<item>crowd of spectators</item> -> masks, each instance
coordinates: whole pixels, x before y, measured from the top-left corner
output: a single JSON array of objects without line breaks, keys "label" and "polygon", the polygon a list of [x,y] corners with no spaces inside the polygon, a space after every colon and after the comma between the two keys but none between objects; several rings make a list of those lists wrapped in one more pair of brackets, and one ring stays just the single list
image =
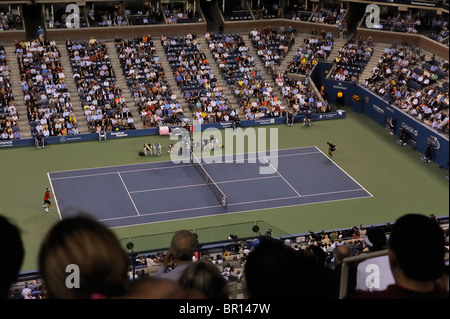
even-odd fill
[{"label": "crowd of spectators", "polygon": [[8,59],[5,53],[3,45],[0,45],[0,135],[0,139],[5,140],[20,139],[21,135],[20,136],[19,119],[19,115],[16,109],[10,81],[10,74],[11,72],[8,65]]},{"label": "crowd of spectators", "polygon": [[283,14],[283,7],[279,5],[279,1],[277,0],[267,0],[265,1],[260,1],[253,9],[253,13],[255,18],[258,19],[264,19],[281,18]]},{"label": "crowd of spectators", "polygon": [[342,24],[344,16],[346,12],[346,9],[342,8],[334,7],[321,7],[323,8],[318,8],[313,14],[311,18],[311,22],[326,24],[338,25]]},{"label": "crowd of spectators", "polygon": [[436,18],[438,17],[433,17],[431,21],[431,32],[429,35],[429,37],[439,42],[444,41],[442,40],[446,39],[448,40],[449,34],[448,26],[449,28],[448,20],[448,16],[446,20],[444,17]]},{"label": "crowd of spectators", "polygon": [[291,26],[284,30],[284,27],[278,31],[269,26],[267,26],[260,30],[254,29],[249,32],[249,38],[254,48],[256,49],[258,57],[264,65],[265,69],[271,73],[275,71],[276,66],[280,66],[282,61],[295,43],[295,37],[296,31]]},{"label": "crowd of spectators", "polygon": [[4,30],[6,31],[11,30],[22,29],[22,18],[20,14],[15,14],[8,10],[2,9],[0,9],[0,31]]},{"label": "crowd of spectators", "polygon": [[[177,83],[183,93],[185,99],[193,115],[193,120],[199,124],[211,122],[220,122],[230,120],[230,115],[233,110],[231,103],[224,93],[223,89],[210,66],[207,58],[201,49],[201,44],[196,34],[190,34],[178,37],[172,36],[163,36],[161,40],[174,76]],[[234,112],[232,116],[236,115]]]},{"label": "crowd of spectators", "polygon": [[143,123],[143,127],[147,128],[165,123],[175,124],[179,121],[179,117],[183,115],[183,111],[181,106],[177,100],[165,76],[164,70],[160,62],[160,58],[155,51],[156,49],[150,35],[142,37],[138,37],[127,39],[116,39],[115,45],[121,66],[129,88],[130,88],[134,101]]},{"label": "crowd of spectators", "polygon": [[122,9],[122,8],[119,4],[109,5],[96,4],[97,6],[95,9],[91,8],[88,12],[88,17],[90,26],[108,27],[115,26],[119,27],[128,25],[128,21],[126,16]]},{"label": "crowd of spectators", "polygon": [[235,96],[246,119],[255,119],[263,117],[285,116],[287,111],[283,104],[274,93],[272,88],[268,82],[262,77],[260,72],[255,66],[253,57],[249,55],[247,46],[241,35],[237,34],[220,34],[206,33],[205,38],[211,52],[222,73],[225,80],[232,88]]},{"label": "crowd of spectators", "polygon": [[293,12],[292,15],[291,20],[300,21],[309,21],[309,20],[313,13],[308,11],[296,10],[298,11]]},{"label": "crowd of spectators", "polygon": [[164,10],[164,14],[166,18],[168,24],[184,23],[197,22],[198,20],[198,12],[196,12],[190,8],[186,9],[182,8],[173,8],[171,9],[167,8],[165,9]]},{"label": "crowd of spectators", "polygon": [[151,7],[135,8],[129,8],[124,11],[127,17],[128,21],[130,25],[138,25],[157,24],[163,22],[163,15],[162,11],[155,6],[149,6]]},{"label": "crowd of spectators", "polygon": [[75,135],[79,134],[77,120],[73,111],[71,98],[67,86],[65,73],[61,66],[60,57],[60,53],[54,41],[44,41],[35,40],[28,42],[15,42],[15,50],[17,57],[19,67],[22,91],[33,136],[39,135],[43,137],[63,135]]},{"label": "crowd of spectators", "polygon": [[289,62],[287,67],[287,71],[291,73],[304,74],[309,74],[318,61],[327,59],[334,45],[334,40],[333,36],[329,31],[328,33],[323,30],[318,34],[316,30],[313,29],[310,36],[304,38],[303,44],[300,45],[291,61]]},{"label": "crowd of spectators", "polygon": [[334,71],[329,75],[336,80],[343,81],[351,81],[355,79],[357,80],[365,68],[373,53],[373,44],[371,36],[365,41],[361,36],[357,39],[359,40],[353,39],[348,40],[343,47],[339,48],[338,55],[335,59],[334,63],[335,63]]},{"label": "crowd of spectators", "polygon": [[[309,232],[294,238],[282,240],[274,237],[271,231],[254,238],[242,240],[236,235],[230,237],[220,253],[213,247],[204,250],[195,233],[182,229],[175,232],[171,240],[169,249],[149,254],[127,254],[114,234],[100,223],[88,216],[77,215],[55,223],[49,230],[41,243],[38,258],[41,279],[15,283],[24,254],[20,231],[17,225],[1,220],[0,225],[2,231],[8,234],[13,246],[7,253],[16,258],[2,258],[2,298],[41,299],[106,299],[110,298],[202,299],[302,299],[335,300],[341,298],[358,299],[363,298],[373,299],[448,298],[448,266],[444,265],[448,257],[448,228],[433,215],[406,214],[398,218],[395,222],[366,227],[362,225],[336,230]],[[59,279],[64,274],[68,260],[82,268],[80,289],[72,289]],[[348,272],[345,278],[342,266],[346,257],[371,257],[370,262],[379,266],[378,273],[360,270],[365,262],[361,260],[355,263],[347,262]],[[416,245],[410,245],[410,233],[423,235],[428,240]],[[242,296],[238,296],[230,289],[234,284],[242,286]],[[370,285],[366,281],[370,280],[379,284]],[[116,262],[108,263],[112,255]],[[373,254],[385,252],[378,257]],[[107,255],[98,253],[107,250]]]},{"label": "crowd of spectators", "polygon": [[416,34],[420,30],[422,22],[419,16],[414,17],[409,13],[405,14],[401,14],[397,17],[393,19],[393,26],[392,31],[393,31]]},{"label": "crowd of spectators", "polygon": [[114,71],[104,42],[92,38],[88,41],[67,41],[66,46],[72,66],[73,78],[76,84],[79,96],[81,100],[84,113],[91,133],[98,133],[102,131],[114,131],[131,129],[135,129],[134,121],[132,113],[128,107],[121,88],[117,83]]},{"label": "crowd of spectators", "polygon": [[280,91],[280,93],[286,100],[289,106],[293,111],[295,115],[331,112],[332,108],[331,104],[329,104],[327,100],[320,97],[308,86],[308,80],[303,80],[289,78],[286,73],[281,73],[274,79]]},{"label": "crowd of spectators", "polygon": [[[366,86],[385,99],[390,103],[440,132],[448,135],[448,113],[449,108],[448,87],[448,81],[444,81],[449,77],[449,63],[445,60],[439,61],[434,55],[429,59],[424,61],[417,55],[415,51],[404,46],[398,47],[390,46],[385,48],[383,55],[380,57],[377,66],[373,68],[372,77],[366,80]],[[442,86],[437,84],[439,80],[442,80]]]}]

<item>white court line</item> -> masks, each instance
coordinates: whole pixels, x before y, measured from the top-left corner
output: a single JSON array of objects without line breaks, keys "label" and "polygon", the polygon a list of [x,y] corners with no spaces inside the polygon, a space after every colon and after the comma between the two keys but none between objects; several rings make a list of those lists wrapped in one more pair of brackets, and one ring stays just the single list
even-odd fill
[{"label": "white court line", "polygon": [[134,207],[137,214],[140,215],[139,211],[136,206],[126,185],[119,171],[117,174],[122,182],[123,185],[127,194],[130,199],[130,200]]},{"label": "white court line", "polygon": [[[185,165],[175,166],[159,167],[142,169],[130,170],[117,172],[117,171],[101,173],[90,174],[74,176],[58,177],[54,177],[51,179],[56,180],[60,180],[76,178],[92,177],[96,176],[109,175],[114,175],[118,173],[129,173],[147,171],[159,170],[164,169],[164,170],[168,169],[181,168],[190,167],[191,165],[192,164],[187,164]],[[126,165],[121,165],[124,166],[128,166]]]},{"label": "white court line", "polygon": [[47,173],[48,179],[49,179],[50,187],[52,191],[52,195],[54,200],[55,208],[56,206],[57,210],[60,220],[62,220],[62,217],[58,202],[56,195],[54,191],[54,186],[53,188],[52,180],[49,173]]},{"label": "white court line", "polygon": [[166,211],[147,213],[142,213],[138,216],[126,216],[110,218],[105,219],[101,219],[101,221],[106,221],[124,219],[139,217],[149,216],[158,215],[170,214],[172,213],[188,211],[195,210],[207,209],[219,207],[224,207],[221,205],[210,205],[212,206],[207,206],[191,208],[187,208],[183,209]]},{"label": "white court line", "polygon": [[267,158],[276,157],[282,157],[299,156],[315,154],[320,154],[320,152],[309,152],[307,153],[290,154],[279,155],[271,156],[266,156]]},{"label": "white court line", "polygon": [[[157,163],[173,163],[170,161],[157,161],[155,162],[144,163],[134,164],[129,164],[113,166],[109,166],[94,168],[77,169],[73,170],[63,171],[56,171],[47,173],[47,174],[68,172],[72,172],[90,170],[96,170],[108,168],[114,168],[128,166],[136,166],[147,165]],[[151,168],[137,169],[122,171],[119,173],[127,173],[154,170],[167,169],[187,167],[192,166],[189,162],[188,164],[178,164],[178,166],[174,166],[156,167]],[[75,178],[90,177],[106,175],[112,175],[117,173],[117,170],[112,172],[98,173],[91,174],[87,174],[75,176],[57,177],[52,177],[51,180],[61,180]],[[245,154],[257,154],[260,152],[249,152],[251,153],[233,154],[227,154],[208,157],[206,158],[224,157],[225,159],[228,157]],[[278,155],[280,154],[274,156],[282,157],[302,155],[308,155],[317,153],[319,152],[309,152],[305,153],[292,154]],[[309,147],[294,148],[282,149],[276,151],[280,152],[286,150],[293,150],[298,149],[311,148],[315,146],[307,146]],[[215,164],[221,164],[219,163],[202,163],[202,165]],[[272,156],[264,156],[269,158]],[[262,154],[265,151],[261,151]]]},{"label": "white court line", "polygon": [[[179,212],[206,209],[220,207],[224,207],[221,205],[213,205],[211,206],[207,206],[191,208],[175,210],[149,213],[140,214],[139,216],[128,216],[109,218],[105,219],[101,219],[101,221],[106,221],[123,219],[148,216],[169,214]],[[240,213],[245,212],[272,209],[276,209],[286,207],[324,203],[346,200],[351,200],[356,198],[345,198],[343,199],[339,199],[316,202],[311,203],[311,202],[299,204],[277,206],[275,207],[268,207],[257,209],[249,209],[251,210],[232,212],[233,213]],[[235,203],[228,204],[227,206],[235,206],[255,203],[264,202],[292,199],[299,198],[298,196],[291,196],[289,197],[283,197],[270,199],[250,201]],[[362,189],[350,189],[352,190],[347,190],[331,192],[307,195],[301,196],[302,198],[307,197],[320,196],[329,194],[342,193],[349,192],[362,191]],[[211,216],[218,216],[216,215],[207,215],[203,216],[199,216],[191,217],[186,219],[206,217]],[[368,196],[359,196],[355,199],[364,198]],[[187,218],[181,218],[179,219],[175,219],[172,221],[185,219]],[[127,226],[119,226],[115,228],[126,227]]]},{"label": "white court line", "polygon": [[319,151],[320,152],[329,160],[345,174],[352,180],[360,187],[370,195],[370,197],[373,197],[373,195],[369,192],[359,183],[351,176],[344,170],[338,165],[330,158],[319,149],[316,147]]},{"label": "white court line", "polygon": [[276,171],[279,176],[284,180],[299,197],[301,197],[301,196],[295,188],[280,174],[277,169],[275,169],[271,163],[264,157],[264,159],[274,171]]},{"label": "white court line", "polygon": [[[235,203],[228,204],[228,206],[235,206],[243,204],[247,204],[254,203],[271,201],[280,200],[284,200],[289,199],[298,198],[298,196],[292,196],[288,197],[282,197],[270,199],[260,200],[251,201]],[[326,195],[333,194],[351,192],[357,191],[361,191],[363,189],[353,189],[349,190],[335,191],[333,192],[321,193],[305,195],[299,196],[302,197],[310,197]],[[321,202],[316,202],[319,203],[323,203]]]},{"label": "white court line", "polygon": [[[291,150],[310,148],[314,147],[319,152],[312,152],[292,154],[277,155],[275,156],[283,157],[314,154],[321,153],[358,185],[362,188],[361,189],[347,190],[325,193],[305,195],[301,195],[288,183],[289,186],[297,193],[299,197],[308,197],[339,193],[349,192],[363,190],[372,197],[374,196],[371,194],[346,172],[333,161],[326,156],[317,146],[309,146],[307,147],[291,148],[278,150],[279,152]],[[173,168],[181,168],[190,166],[192,164],[184,164],[177,166],[173,166],[149,168],[123,171],[124,172],[109,172],[105,173],[89,174],[78,176],[74,176],[50,178],[50,173],[47,173],[50,181],[55,180],[67,179],[81,177],[85,177],[101,175],[118,174],[122,173],[137,172],[149,170],[155,170]],[[205,209],[219,207],[223,207],[220,205],[209,206],[177,210],[151,213],[147,214],[140,214],[133,201],[132,202],[139,216],[127,216],[114,218],[102,219],[104,221],[120,219],[125,219],[135,217],[141,217],[149,215],[154,215],[167,214],[175,212]],[[156,162],[120,165],[95,168],[91,168],[63,171],[58,172],[67,172],[85,170],[92,170],[105,168],[131,166],[150,165],[154,163],[173,163],[170,161],[158,161]],[[228,206],[265,201],[273,201],[281,199],[298,198],[297,195],[293,197],[279,198],[254,201],[228,204]],[[303,204],[298,204],[264,208],[255,210],[255,211],[262,210],[303,205],[315,203],[307,203]],[[356,198],[347,198],[343,199],[332,200],[317,202],[318,203],[326,203],[330,202],[355,199]],[[253,179],[244,179],[242,180],[219,182],[220,183],[235,182],[240,181],[251,180]],[[204,215],[206,216],[189,217],[188,219],[212,216],[218,216],[216,215]],[[234,156],[239,154],[225,154],[221,157]],[[268,177],[256,178],[254,179],[271,178],[279,178],[276,176]],[[235,213],[240,213],[254,210],[247,210],[245,211],[232,212]],[[277,173],[281,178],[287,182],[281,174]],[[58,206],[58,212],[61,219],[62,217]],[[127,227],[128,225],[124,226],[118,226],[114,228]],[[198,184],[198,186],[206,186],[206,184]],[[368,196],[356,197],[358,198],[364,198]],[[263,159],[270,165],[266,158]],[[187,218],[181,218],[176,220],[182,220]],[[189,185],[188,188],[195,185]],[[265,156],[269,158],[273,156]],[[57,205],[57,201],[55,197],[55,201]]]},{"label": "white court line", "polygon": [[[302,206],[316,204],[329,203],[341,201],[353,200],[358,199],[363,199],[369,196],[360,196],[358,197],[346,198],[342,199],[330,200],[313,203],[308,202],[308,203],[285,205],[275,207],[271,207],[252,209],[243,210],[243,211],[230,212],[219,214],[215,214],[195,216],[161,221],[155,221],[145,222],[145,224],[151,224],[165,222],[170,222],[186,220],[191,220],[199,218],[218,217],[216,216],[238,214],[250,212],[256,212],[271,209],[278,209],[285,208]],[[139,222],[135,224],[129,224],[121,226],[113,226],[110,228],[122,228],[139,225],[143,224]],[[137,217],[139,216],[127,216],[129,217],[113,218],[109,220],[128,218]],[[107,221],[110,219],[105,219],[101,221]],[[297,198],[299,197],[294,197]]]},{"label": "white court line", "polygon": [[[269,156],[266,152],[262,151],[260,152],[243,153],[235,154],[216,155],[214,156],[205,156],[200,159],[204,162],[202,162],[202,165],[226,164],[232,164],[235,162],[226,162],[229,160],[228,158],[232,157],[233,160],[235,156],[239,155],[243,155],[252,154],[259,155],[264,154],[264,158],[281,157],[298,156],[316,154],[320,154],[320,152],[310,152],[293,154],[289,154],[279,155],[280,154]],[[214,160],[213,162],[209,163],[204,163],[205,158],[209,160]],[[254,158],[255,161],[250,163],[252,164],[256,164],[257,162],[257,157]],[[217,161],[217,163],[214,159],[216,158],[221,159],[221,161]],[[244,157],[244,161],[246,160]]]},{"label": "white court line", "polygon": [[[197,187],[201,186],[205,186],[208,184],[202,183],[200,184],[193,184],[177,186],[160,188],[148,189],[133,191],[129,192],[132,194],[146,192],[160,191],[177,189],[182,188]],[[255,180],[268,179],[275,178],[279,178],[279,176],[269,176],[267,177],[259,177],[255,178],[241,179],[225,181],[215,182],[217,184],[223,184],[239,182],[251,181]]]}]

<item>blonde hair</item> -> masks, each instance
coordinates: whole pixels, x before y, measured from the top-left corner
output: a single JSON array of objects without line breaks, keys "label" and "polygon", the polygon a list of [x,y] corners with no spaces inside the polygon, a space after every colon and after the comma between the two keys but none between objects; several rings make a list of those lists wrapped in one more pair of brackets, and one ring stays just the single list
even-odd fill
[{"label": "blonde hair", "polygon": [[[127,273],[129,264],[128,256],[113,232],[97,221],[86,215],[82,214],[62,220],[55,224],[49,231],[41,244],[38,259],[39,268],[50,297],[61,299],[91,298],[93,294],[109,297],[121,295],[127,291],[128,287]],[[77,265],[79,270],[79,287],[67,287],[66,281],[71,273],[66,271],[67,265]]]},{"label": "blonde hair", "polygon": [[195,290],[199,291],[208,299],[229,299],[229,292],[227,282],[217,267],[212,262],[205,260],[198,260],[185,269],[183,273],[179,279],[179,283],[187,290]]}]

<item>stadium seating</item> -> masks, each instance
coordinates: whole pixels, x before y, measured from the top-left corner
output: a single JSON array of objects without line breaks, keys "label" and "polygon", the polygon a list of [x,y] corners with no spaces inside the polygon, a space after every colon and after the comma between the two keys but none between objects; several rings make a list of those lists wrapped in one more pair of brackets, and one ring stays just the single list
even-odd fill
[{"label": "stadium seating", "polygon": [[183,113],[181,106],[176,99],[172,99],[173,93],[171,88],[165,76],[164,70],[160,62],[160,58],[155,52],[155,47],[150,36],[127,39],[116,39],[115,45],[116,49],[124,75],[127,81],[127,85],[131,91],[136,106],[142,120],[145,128],[152,126],[161,125],[164,123],[178,122]]},{"label": "stadium seating", "polygon": [[89,129],[91,133],[98,133],[104,127],[108,131],[115,131],[131,129],[135,129],[133,116],[126,103],[122,90],[118,85],[105,44],[92,38],[89,42],[85,41],[75,42],[67,41],[66,46],[70,59],[75,81],[78,89],[79,97],[88,122]]},{"label": "stadium seating", "polygon": [[10,72],[11,72],[8,65],[8,58],[6,55],[3,45],[0,45],[0,135],[0,139],[5,140],[20,139],[19,115],[15,106],[14,100],[14,96],[11,89]]},{"label": "stadium seating", "polygon": [[60,135],[78,135],[78,130],[75,115],[73,111],[70,94],[68,92],[64,71],[59,60],[60,56],[59,50],[54,42],[42,43],[38,41],[33,41],[20,44],[16,42],[16,52],[19,65],[20,74],[22,89],[29,119],[32,136],[35,137],[38,131],[42,131],[44,137]]},{"label": "stadium seating", "polygon": [[199,49],[198,40],[194,35],[189,35],[184,37],[164,37],[162,43],[176,81],[181,90],[188,105],[193,114],[193,119],[201,122],[219,122],[224,120],[224,114],[230,115],[232,108],[231,103],[225,95],[215,75],[210,67],[209,62],[204,53]]}]

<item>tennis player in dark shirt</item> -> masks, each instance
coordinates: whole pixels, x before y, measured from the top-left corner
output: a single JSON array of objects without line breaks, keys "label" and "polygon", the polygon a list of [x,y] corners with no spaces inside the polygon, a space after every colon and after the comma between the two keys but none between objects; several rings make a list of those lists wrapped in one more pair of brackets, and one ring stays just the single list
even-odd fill
[{"label": "tennis player in dark shirt", "polygon": [[329,147],[328,151],[328,155],[331,157],[333,152],[336,150],[337,145],[333,144],[329,142],[327,142],[327,144]]}]

